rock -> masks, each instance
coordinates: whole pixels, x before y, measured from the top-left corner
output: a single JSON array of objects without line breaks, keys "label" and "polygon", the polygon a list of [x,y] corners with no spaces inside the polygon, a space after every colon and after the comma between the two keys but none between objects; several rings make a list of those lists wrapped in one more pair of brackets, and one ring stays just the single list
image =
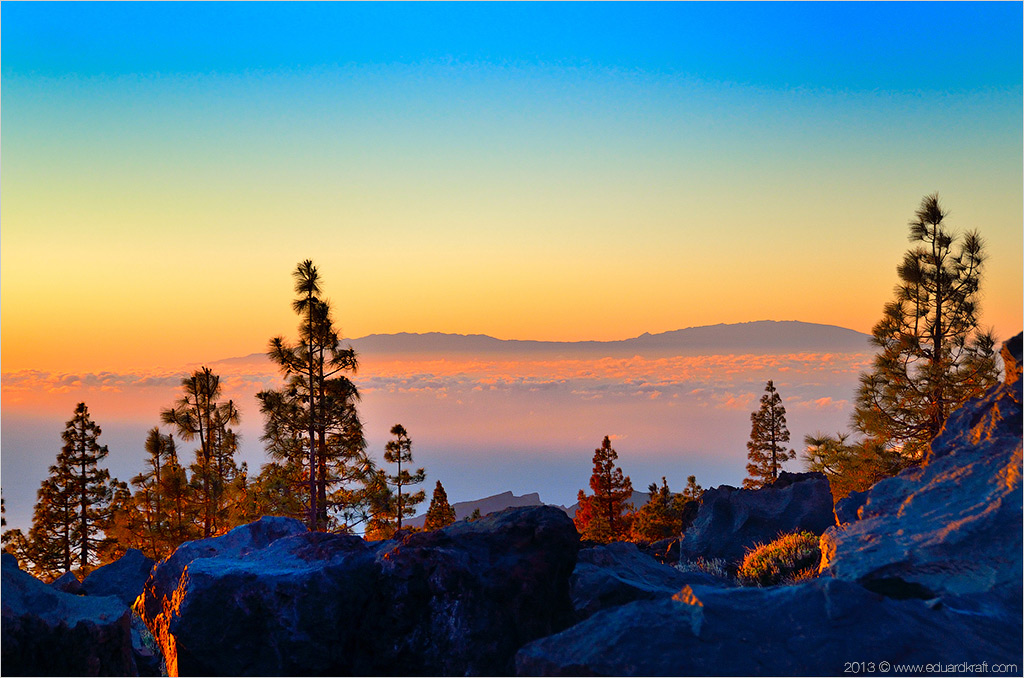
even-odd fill
[{"label": "rock", "polygon": [[142,596],[134,603],[134,610],[143,620],[161,649],[169,675],[178,675],[177,660],[179,654],[175,637],[168,628],[171,621],[177,619],[181,600],[177,597],[179,585],[187,582],[186,569],[192,562],[222,555],[236,558],[264,548],[281,538],[306,533],[306,527],[295,519],[276,517],[264,517],[259,520],[232,530],[225,535],[183,543],[172,554],[152,568],[143,588]]},{"label": "rock", "polygon": [[76,575],[72,572],[66,572],[51,583],[50,586],[60,591],[71,594],[76,595],[80,593],[82,589],[81,583]]},{"label": "rock", "polygon": [[[559,509],[543,506],[509,509],[472,522],[459,522],[437,531],[411,534],[397,540],[367,542],[358,537],[293,531],[260,547],[247,535],[264,529],[264,519],[220,537],[186,545],[153,570],[138,608],[163,649],[169,675],[508,675],[516,650],[528,641],[562,630],[574,621],[568,580],[575,564],[578,536],[570,519]],[[245,548],[228,548],[221,540],[250,544]]]},{"label": "rock", "polygon": [[834,509],[837,525],[841,525],[852,522],[859,519],[859,511],[863,507],[867,500],[867,491],[851,491],[850,494],[837,502]]},{"label": "rock", "polygon": [[662,564],[670,565],[679,561],[679,538],[672,537],[654,542],[650,544],[643,550]]},{"label": "rock", "polygon": [[[603,609],[620,605],[637,600],[670,597],[686,585],[707,584],[716,580],[700,573],[685,573],[673,567],[662,564],[640,551],[633,543],[616,542],[580,551],[575,569],[570,580],[572,603],[578,619],[584,619]],[[728,585],[723,579],[720,585]]]},{"label": "rock", "polygon": [[123,557],[93,571],[82,581],[81,588],[85,595],[96,596],[115,595],[130,607],[141,593],[155,561],[136,549],[128,549]]},{"label": "rock", "polygon": [[1003,350],[1007,380],[984,396],[956,410],[932,445],[933,455],[925,466],[909,469],[870,488],[858,513],[860,519],[828,531],[822,538],[822,571],[838,578],[857,582],[870,589],[896,597],[934,598],[940,596],[993,593],[1003,600],[1021,600],[1023,534],[1021,477],[1022,455],[1021,422],[1020,335]]},{"label": "rock", "polygon": [[966,664],[1020,663],[1020,619],[987,617],[949,604],[932,606],[920,600],[892,600],[849,582],[825,578],[787,587],[718,589],[687,586],[671,598],[636,602],[600,612],[564,632],[527,644],[516,655],[516,674],[525,676],[584,675],[647,676],[726,675],[822,675],[907,673],[896,668],[906,664]]},{"label": "rock", "polygon": [[962,449],[971,449],[973,454],[985,454],[987,450],[998,451],[1020,443],[1024,421],[1021,404],[1022,342],[1022,333],[1003,344],[1001,355],[1004,365],[1004,382],[991,389],[981,398],[970,402],[952,412],[939,434],[931,443],[926,463],[931,463],[937,459]]},{"label": "rock", "polygon": [[829,482],[822,473],[803,473],[797,474],[782,472],[774,485],[754,490],[738,489],[725,485],[705,491],[697,517],[680,541],[680,558],[691,560],[701,558],[706,560],[723,559],[733,568],[739,563],[749,549],[760,543],[770,542],[781,534],[805,530],[819,535],[836,522]]},{"label": "rock", "polygon": [[36,579],[18,568],[16,559],[5,553],[2,562],[2,640],[0,644],[0,658],[4,675],[58,675],[62,676],[137,675],[132,653],[129,609],[115,597],[84,597],[63,592]]}]

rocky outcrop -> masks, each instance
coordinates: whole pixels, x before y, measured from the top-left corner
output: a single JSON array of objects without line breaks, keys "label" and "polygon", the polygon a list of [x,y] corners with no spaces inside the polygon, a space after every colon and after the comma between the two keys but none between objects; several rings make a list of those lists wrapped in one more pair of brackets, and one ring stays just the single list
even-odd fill
[{"label": "rocky outcrop", "polygon": [[[366,542],[356,537],[299,531],[278,519],[264,519],[220,537],[186,545],[153,570],[138,608],[163,648],[170,675],[206,674],[211,675],[490,675],[511,673],[514,652],[528,641],[562,630],[574,621],[567,582],[575,564],[578,536],[571,521],[561,510],[549,507],[509,509],[473,522],[459,522],[439,531],[410,534],[397,541]],[[264,545],[266,534],[284,533]]]},{"label": "rocky outcrop", "polygon": [[895,600],[871,592],[853,583],[825,578],[790,587],[726,589],[686,587],[671,598],[636,602],[603,611],[561,633],[526,645],[516,656],[517,675],[717,676],[895,674],[899,665],[1010,663],[1020,664],[1020,622],[980,615],[970,608],[917,600]]},{"label": "rocky outcrop", "polygon": [[978,400],[966,404],[951,415],[940,435],[933,441],[929,463],[875,484],[860,501],[855,518],[849,524],[831,529],[822,538],[822,571],[837,578],[855,581],[868,588],[891,596],[924,598],[996,592],[999,598],[1021,599],[1023,534],[1022,499],[1021,334],[1003,346],[1006,380]]},{"label": "rocky outcrop", "polygon": [[132,654],[129,609],[116,597],[90,597],[74,595],[55,589],[20,570],[14,557],[4,553],[2,559],[2,637],[0,656],[4,675],[59,675],[63,676],[136,675],[136,668]]},{"label": "rocky outcrop", "polygon": [[570,581],[573,606],[578,619],[584,619],[603,609],[638,600],[670,597],[686,585],[729,585],[728,580],[719,580],[706,574],[694,572],[685,573],[673,567],[661,564],[650,556],[641,552],[633,543],[617,542],[610,544],[581,550]]},{"label": "rocky outcrop", "polygon": [[82,585],[76,574],[72,572],[66,572],[49,584],[57,590],[76,595],[82,593]]},{"label": "rocky outcrop", "polygon": [[121,558],[95,570],[88,575],[81,584],[81,590],[86,596],[116,596],[130,607],[141,593],[155,561],[136,549],[128,549]]},{"label": "rocky outcrop", "polygon": [[822,473],[782,473],[772,486],[753,490],[737,489],[727,485],[705,491],[697,518],[680,540],[680,559],[722,559],[733,566],[742,560],[747,550],[760,543],[770,542],[781,534],[797,531],[810,531],[818,536],[835,523],[832,498],[828,481]]}]

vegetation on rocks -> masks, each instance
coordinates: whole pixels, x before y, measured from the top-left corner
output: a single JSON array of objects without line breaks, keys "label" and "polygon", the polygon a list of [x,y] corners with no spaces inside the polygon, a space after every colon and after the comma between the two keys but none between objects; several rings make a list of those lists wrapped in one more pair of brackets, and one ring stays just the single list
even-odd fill
[{"label": "vegetation on rocks", "polygon": [[819,547],[819,537],[810,532],[804,531],[783,535],[770,543],[759,545],[750,550],[744,558],[737,572],[737,577],[741,584],[751,586],[770,586],[799,582],[816,576],[818,565],[821,559],[821,553]]}]

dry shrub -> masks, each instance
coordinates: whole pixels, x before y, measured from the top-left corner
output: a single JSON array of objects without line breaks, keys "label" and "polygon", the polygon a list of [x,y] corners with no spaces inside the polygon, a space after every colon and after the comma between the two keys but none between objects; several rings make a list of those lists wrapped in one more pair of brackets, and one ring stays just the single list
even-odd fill
[{"label": "dry shrub", "polygon": [[818,536],[806,531],[782,535],[768,544],[759,545],[748,551],[737,573],[738,580],[745,586],[772,586],[782,584],[789,584],[814,578],[821,558]]}]

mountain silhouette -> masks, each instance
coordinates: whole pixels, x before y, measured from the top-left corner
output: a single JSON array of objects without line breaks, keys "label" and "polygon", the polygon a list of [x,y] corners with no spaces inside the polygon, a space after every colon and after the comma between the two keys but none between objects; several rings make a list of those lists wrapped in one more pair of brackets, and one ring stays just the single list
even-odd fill
[{"label": "mountain silhouette", "polygon": [[[374,334],[341,342],[351,345],[360,356],[443,356],[447,355],[476,356],[533,356],[554,359],[640,356],[649,358],[700,355],[815,353],[858,353],[871,352],[870,337],[863,333],[836,326],[795,321],[763,321],[694,327],[655,334],[646,333],[634,338],[612,341],[584,341],[566,342],[523,340],[505,340],[479,334],[418,333]],[[217,362],[229,364],[239,364],[265,360],[264,354],[258,353]]]}]

